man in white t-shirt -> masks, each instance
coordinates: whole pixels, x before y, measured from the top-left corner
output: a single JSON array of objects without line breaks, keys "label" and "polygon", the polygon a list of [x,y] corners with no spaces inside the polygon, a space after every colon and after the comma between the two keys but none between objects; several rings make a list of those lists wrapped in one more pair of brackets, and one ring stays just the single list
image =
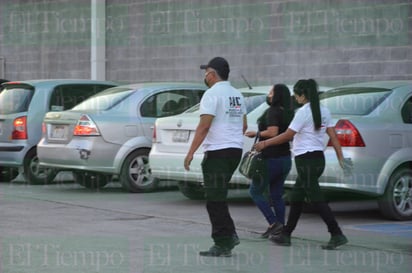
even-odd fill
[{"label": "man in white t-shirt", "polygon": [[209,250],[200,252],[200,256],[231,256],[231,251],[239,242],[234,223],[229,212],[227,201],[228,184],[241,159],[243,143],[243,136],[247,128],[246,107],[243,95],[231,85],[228,79],[230,70],[228,62],[223,57],[215,57],[206,65],[201,65],[200,69],[205,69],[205,83],[209,88],[202,97],[200,104],[200,120],[192,143],[184,162],[184,168],[188,170],[194,154],[203,142],[204,157],[201,165],[204,182],[206,205],[212,227],[212,237],[215,243]]}]

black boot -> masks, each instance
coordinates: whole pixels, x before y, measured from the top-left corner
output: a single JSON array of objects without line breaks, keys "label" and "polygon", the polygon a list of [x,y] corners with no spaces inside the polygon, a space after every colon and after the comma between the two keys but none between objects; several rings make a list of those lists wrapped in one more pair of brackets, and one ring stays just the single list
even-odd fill
[{"label": "black boot", "polygon": [[321,245],[322,249],[328,250],[332,250],[337,248],[338,247],[347,243],[348,241],[348,239],[343,234],[341,235],[333,235],[329,241],[326,245]]},{"label": "black boot", "polygon": [[269,238],[271,241],[278,245],[283,246],[290,246],[291,244],[291,239],[290,235],[288,235],[284,233],[280,233],[279,235],[271,236]]}]

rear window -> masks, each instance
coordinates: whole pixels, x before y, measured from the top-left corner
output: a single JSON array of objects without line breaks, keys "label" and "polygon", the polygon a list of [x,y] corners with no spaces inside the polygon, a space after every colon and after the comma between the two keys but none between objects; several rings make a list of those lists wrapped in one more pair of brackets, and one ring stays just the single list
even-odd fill
[{"label": "rear window", "polygon": [[24,112],[28,111],[29,106],[34,92],[33,89],[25,88],[18,88],[6,87],[0,94],[0,114],[10,114]]},{"label": "rear window", "polygon": [[392,91],[387,89],[377,88],[344,88],[331,91],[320,94],[321,104],[325,106],[330,110],[331,114],[342,115],[366,115],[370,113],[389,96]]},{"label": "rear window", "polygon": [[[264,95],[253,93],[242,93],[245,99],[245,100],[247,111],[248,114],[250,112],[266,101],[266,95]],[[200,108],[200,104],[198,104],[188,109],[186,112],[191,113],[198,111],[199,111]]]},{"label": "rear window", "polygon": [[101,111],[108,110],[122,102],[126,98],[134,92],[134,90],[127,88],[122,87],[118,88],[119,87],[115,87],[103,91],[89,98],[72,108],[72,110],[80,111],[87,110],[94,110]]},{"label": "rear window", "polygon": [[250,93],[245,94],[244,92],[244,94],[247,111],[248,114],[250,112],[266,101],[266,95],[255,95],[257,94],[250,95]]},{"label": "rear window", "polygon": [[105,89],[112,87],[114,85],[92,84],[66,84],[55,87],[51,96],[49,110],[53,111],[66,110],[73,108],[76,105],[95,94],[100,92]]}]

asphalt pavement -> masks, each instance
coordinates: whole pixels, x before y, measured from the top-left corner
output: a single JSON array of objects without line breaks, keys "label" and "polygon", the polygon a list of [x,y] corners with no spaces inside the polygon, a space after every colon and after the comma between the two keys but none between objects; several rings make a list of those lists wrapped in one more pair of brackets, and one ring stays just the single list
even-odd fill
[{"label": "asphalt pavement", "polygon": [[380,215],[375,202],[365,201],[332,203],[331,207],[350,243],[332,251],[321,250],[320,245],[330,240],[325,226],[316,213],[304,213],[292,238],[292,247],[277,246],[267,240],[258,237],[267,227],[260,213],[248,197],[246,190],[232,190],[230,194],[230,209],[242,243],[233,250],[233,257],[219,258],[198,256],[198,252],[211,246],[209,222],[203,201],[188,200],[174,188],[143,194],[125,193],[116,182],[97,192],[90,191],[72,183],[33,186],[20,182],[0,183],[0,272],[15,273],[115,272],[119,273],[138,272],[147,273],[174,272],[178,273],[211,272],[295,273],[300,272],[361,272],[410,273],[412,266],[412,222],[395,222],[386,220]]}]

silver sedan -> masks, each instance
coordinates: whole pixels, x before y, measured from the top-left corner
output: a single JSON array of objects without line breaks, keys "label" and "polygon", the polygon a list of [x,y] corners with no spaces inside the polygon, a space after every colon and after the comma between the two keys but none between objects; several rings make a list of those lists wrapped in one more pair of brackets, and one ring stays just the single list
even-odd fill
[{"label": "silver sedan", "polygon": [[[412,81],[380,81],[346,85],[323,94],[320,102],[329,108],[336,123],[335,128],[343,150],[344,156],[352,161],[353,167],[351,171],[345,172],[339,167],[333,148],[328,145],[325,151],[326,162],[326,168],[320,180],[321,187],[325,190],[338,191],[345,195],[345,192],[354,192],[368,195],[378,200],[379,208],[383,215],[390,219],[403,220],[412,219]],[[285,186],[293,186],[296,172],[293,168]]]},{"label": "silver sedan", "polygon": [[37,152],[41,166],[63,170],[72,170],[75,182],[89,188],[99,188],[104,186],[114,175],[118,177],[124,188],[132,192],[148,191],[156,188],[156,180],[152,178],[148,161],[148,155],[152,145],[153,124],[158,117],[165,117],[178,114],[199,102],[206,88],[204,84],[188,83],[147,83],[121,86],[106,90],[86,100],[68,111],[47,113],[44,119],[44,134],[37,147]]}]

